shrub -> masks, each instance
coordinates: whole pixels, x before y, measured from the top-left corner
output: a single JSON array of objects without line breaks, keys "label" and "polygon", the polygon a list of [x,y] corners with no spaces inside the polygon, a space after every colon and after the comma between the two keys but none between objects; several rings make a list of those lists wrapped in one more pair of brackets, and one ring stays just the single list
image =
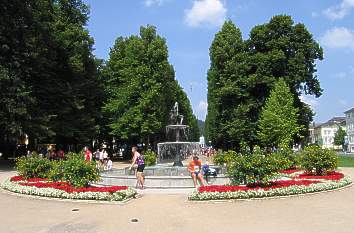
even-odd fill
[{"label": "shrub", "polygon": [[274,153],[266,155],[259,147],[256,147],[253,153],[248,154],[248,153],[244,155],[240,154],[234,158],[230,165],[228,169],[228,174],[230,177],[232,185],[246,184],[248,186],[254,186],[258,185],[263,186],[268,185],[272,179],[276,176],[283,167],[284,161],[284,157]]},{"label": "shrub", "polygon": [[299,160],[301,168],[305,170],[308,173],[318,175],[325,175],[329,172],[333,171],[337,168],[338,160],[338,159],[334,151],[332,150],[327,149],[323,149],[316,145],[312,145],[314,146],[309,146],[304,149],[300,154]]},{"label": "shrub", "polygon": [[213,155],[213,163],[216,165],[224,165],[229,166],[238,156],[238,154],[234,151],[230,150],[226,152],[218,151],[214,157]]},{"label": "shrub", "polygon": [[56,162],[50,174],[50,179],[55,181],[59,181],[59,180],[67,182],[75,187],[84,187],[88,186],[90,182],[94,182],[99,180],[100,178],[99,170],[96,167],[95,162],[89,162],[84,160],[84,156],[83,152],[77,154],[75,153],[69,153],[66,160]]},{"label": "shrub", "polygon": [[145,152],[144,155],[144,161],[146,166],[152,166],[156,164],[156,161],[157,157],[156,153],[150,150],[149,150]]},{"label": "shrub", "polygon": [[52,162],[46,158],[42,158],[42,157],[36,154],[32,155],[34,156],[28,157],[21,157],[16,160],[16,167],[18,174],[26,178],[36,178],[34,177],[41,178],[47,178],[49,174],[49,172],[52,168]]},{"label": "shrub", "polygon": [[63,181],[64,179],[64,171],[65,161],[61,160],[57,161],[53,161],[52,164],[53,162],[52,168],[49,172],[48,178],[53,181]]},{"label": "shrub", "polygon": [[285,170],[294,169],[297,167],[298,163],[295,153],[289,148],[287,147],[283,148],[282,148],[277,151],[273,153],[273,156],[277,157],[277,159],[282,170]]}]

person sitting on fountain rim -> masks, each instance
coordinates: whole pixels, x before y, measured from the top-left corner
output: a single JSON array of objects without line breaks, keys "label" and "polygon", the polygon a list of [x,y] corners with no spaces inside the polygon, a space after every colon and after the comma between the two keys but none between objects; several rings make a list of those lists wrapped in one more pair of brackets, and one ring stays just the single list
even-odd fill
[{"label": "person sitting on fountain rim", "polygon": [[193,160],[189,163],[188,168],[188,169],[191,174],[193,181],[195,189],[197,186],[197,180],[198,178],[202,186],[204,186],[204,181],[203,177],[201,173],[201,170],[202,164],[198,157],[199,156],[193,156]]}]

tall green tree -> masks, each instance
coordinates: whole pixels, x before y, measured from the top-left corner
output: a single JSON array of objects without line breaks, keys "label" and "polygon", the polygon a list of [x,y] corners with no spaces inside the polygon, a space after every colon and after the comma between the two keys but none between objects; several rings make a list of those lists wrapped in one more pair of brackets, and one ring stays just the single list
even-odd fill
[{"label": "tall green tree", "polygon": [[118,37],[111,51],[109,58],[103,72],[105,79],[105,90],[107,98],[103,107],[104,116],[108,119],[108,125],[110,129],[110,134],[118,138],[120,142],[131,143],[142,143],[154,145],[157,142],[165,139],[165,127],[168,123],[170,115],[169,114],[175,102],[179,101],[181,112],[185,117],[185,124],[195,124],[190,104],[184,92],[182,91],[174,77],[174,70],[168,61],[168,51],[165,39],[156,34],[156,27],[150,26],[146,27],[140,27],[140,36],[131,36],[126,38]]},{"label": "tall green tree", "polygon": [[244,82],[244,76],[242,73],[245,68],[245,64],[243,60],[247,55],[245,52],[245,47],[240,30],[230,21],[226,21],[222,27],[221,31],[216,34],[214,39],[210,48],[210,55],[211,65],[208,74],[208,111],[206,119],[206,136],[208,141],[210,140],[217,147],[229,148],[234,146],[235,141],[241,141],[241,139],[249,136],[241,131],[249,127],[247,122],[241,121],[234,116],[240,113],[247,115],[243,105],[240,105],[248,94],[242,87]]},{"label": "tall green tree", "polygon": [[250,90],[263,106],[264,101],[268,96],[275,82],[281,78],[287,83],[294,96],[294,106],[299,109],[298,124],[303,126],[300,134],[304,139],[308,134],[308,126],[313,118],[313,113],[307,104],[303,103],[300,99],[301,94],[313,95],[318,98],[322,93],[319,81],[316,75],[316,60],[323,60],[323,50],[313,37],[304,24],[300,23],[295,24],[291,17],[286,15],[278,15],[271,18],[269,22],[262,25],[255,26],[251,31],[249,40],[246,41],[251,58],[251,71],[250,75],[254,80]]},{"label": "tall green tree", "polygon": [[[49,114],[46,114],[46,110],[39,106],[37,98],[33,92],[35,88],[32,85],[33,80],[39,80],[44,79],[52,74],[52,68],[56,65],[51,58],[56,55],[51,48],[52,40],[50,29],[50,25],[52,18],[51,2],[43,1],[20,0],[10,1],[5,0],[0,2],[0,59],[2,78],[1,88],[6,96],[3,100],[7,102],[1,110],[4,116],[11,112],[12,117],[5,117],[0,119],[0,125],[6,125],[12,128],[10,131],[2,126],[0,130],[1,140],[1,144],[7,143],[2,139],[9,138],[16,138],[25,133],[29,134],[31,138],[51,135],[54,132],[49,129]],[[17,110],[19,105],[22,111]],[[13,102],[18,104],[7,104]]]},{"label": "tall green tree", "polygon": [[334,145],[341,146],[344,150],[345,144],[345,139],[346,133],[340,125],[339,128],[335,135],[334,140]]},{"label": "tall green tree", "polygon": [[323,60],[323,54],[322,49],[303,24],[295,24],[289,15],[276,15],[267,23],[256,26],[252,29],[248,40],[242,40],[241,33],[231,21],[226,21],[221,30],[216,35],[210,49],[211,66],[208,72],[208,113],[206,123],[207,139],[212,141],[214,145],[225,149],[232,148],[238,149],[241,142],[244,142],[251,146],[260,143],[257,134],[257,124],[260,112],[272,88],[279,79],[284,79],[294,97],[294,106],[299,109],[297,123],[303,126],[299,136],[296,140],[300,141],[308,132],[307,128],[312,119],[313,114],[309,106],[299,100],[302,94],[320,96],[322,92],[316,73],[316,60]]},{"label": "tall green tree", "polygon": [[258,134],[259,138],[264,145],[270,147],[289,146],[292,142],[295,135],[298,134],[301,128],[297,123],[298,115],[298,109],[294,105],[294,100],[293,96],[284,80],[280,79],[275,85],[268,98],[260,114],[260,118],[258,124],[259,129]]},{"label": "tall green tree", "polygon": [[29,119],[30,113],[28,107],[33,100],[30,96],[28,89],[25,84],[20,78],[19,75],[12,73],[6,68],[0,66],[0,89],[4,91],[0,91],[0,128],[1,136],[6,135],[14,135],[19,136],[23,134],[24,127],[24,122]]},{"label": "tall green tree", "polygon": [[[96,127],[96,119],[99,115],[99,87],[97,78],[98,72],[95,59],[92,53],[93,41],[85,28],[88,17],[88,7],[79,0],[58,0],[52,1],[40,0],[8,1],[0,1],[0,56],[2,79],[2,87],[12,93],[8,95],[7,103],[15,102],[19,103],[11,106],[15,110],[0,109],[5,116],[8,112],[21,114],[21,116],[11,117],[11,124],[1,122],[0,124],[16,125],[16,130],[8,130],[0,127],[1,138],[17,137],[21,134],[28,134],[31,142],[52,142],[68,144],[75,144],[79,142],[88,142],[94,135]],[[18,90],[15,95],[11,90]],[[21,106],[21,112],[18,111],[18,106]],[[3,117],[0,121],[7,119]]]},{"label": "tall green tree", "polygon": [[[55,138],[57,142],[67,144],[88,143],[94,138],[97,132],[98,122],[102,98],[101,86],[98,77],[98,70],[95,57],[92,55],[94,41],[90,36],[86,26],[88,20],[89,8],[80,0],[57,0],[53,4],[54,14],[53,31],[57,45],[57,55],[59,59],[55,78],[57,83],[52,90],[53,101],[49,101],[51,106],[47,106],[55,117],[52,118],[51,124],[56,134]],[[48,99],[44,101],[48,104]]]}]

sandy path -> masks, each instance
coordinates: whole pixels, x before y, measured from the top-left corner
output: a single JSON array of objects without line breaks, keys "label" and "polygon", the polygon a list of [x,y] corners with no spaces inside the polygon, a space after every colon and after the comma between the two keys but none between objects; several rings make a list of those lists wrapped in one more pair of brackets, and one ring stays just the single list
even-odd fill
[{"label": "sandy path", "polygon": [[[271,233],[282,232],[290,233],[294,232],[329,233],[354,232],[354,186],[340,191],[282,199],[247,201],[239,201],[215,203],[204,203],[188,202],[185,194],[166,194],[147,192],[142,197],[123,205],[78,203],[35,199],[11,195],[0,190],[0,217],[1,221],[0,228],[0,233],[17,232],[48,232],[52,233],[73,232],[134,232],[139,233],[150,232],[157,233],[161,232],[165,233],[170,232],[186,233],[199,232],[205,233],[210,232],[218,233],[229,232],[267,232]],[[14,172],[0,171],[0,181]],[[344,169],[344,172],[354,177],[354,168]],[[137,224],[130,221],[134,218],[138,219]],[[80,211],[71,211],[76,208]]]}]

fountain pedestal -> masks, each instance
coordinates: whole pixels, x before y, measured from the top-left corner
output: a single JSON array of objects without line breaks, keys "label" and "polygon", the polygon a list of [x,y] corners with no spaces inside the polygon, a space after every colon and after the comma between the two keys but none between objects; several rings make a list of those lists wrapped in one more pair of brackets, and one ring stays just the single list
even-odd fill
[{"label": "fountain pedestal", "polygon": [[188,134],[189,126],[183,124],[183,115],[178,114],[178,103],[176,102],[173,109],[171,110],[170,117],[170,124],[166,126],[166,132],[167,138],[171,141],[159,143],[157,144],[158,148],[158,163],[162,163],[173,162],[173,166],[183,166],[182,161],[187,158],[191,155],[200,153],[200,146],[199,142],[188,142]]}]

